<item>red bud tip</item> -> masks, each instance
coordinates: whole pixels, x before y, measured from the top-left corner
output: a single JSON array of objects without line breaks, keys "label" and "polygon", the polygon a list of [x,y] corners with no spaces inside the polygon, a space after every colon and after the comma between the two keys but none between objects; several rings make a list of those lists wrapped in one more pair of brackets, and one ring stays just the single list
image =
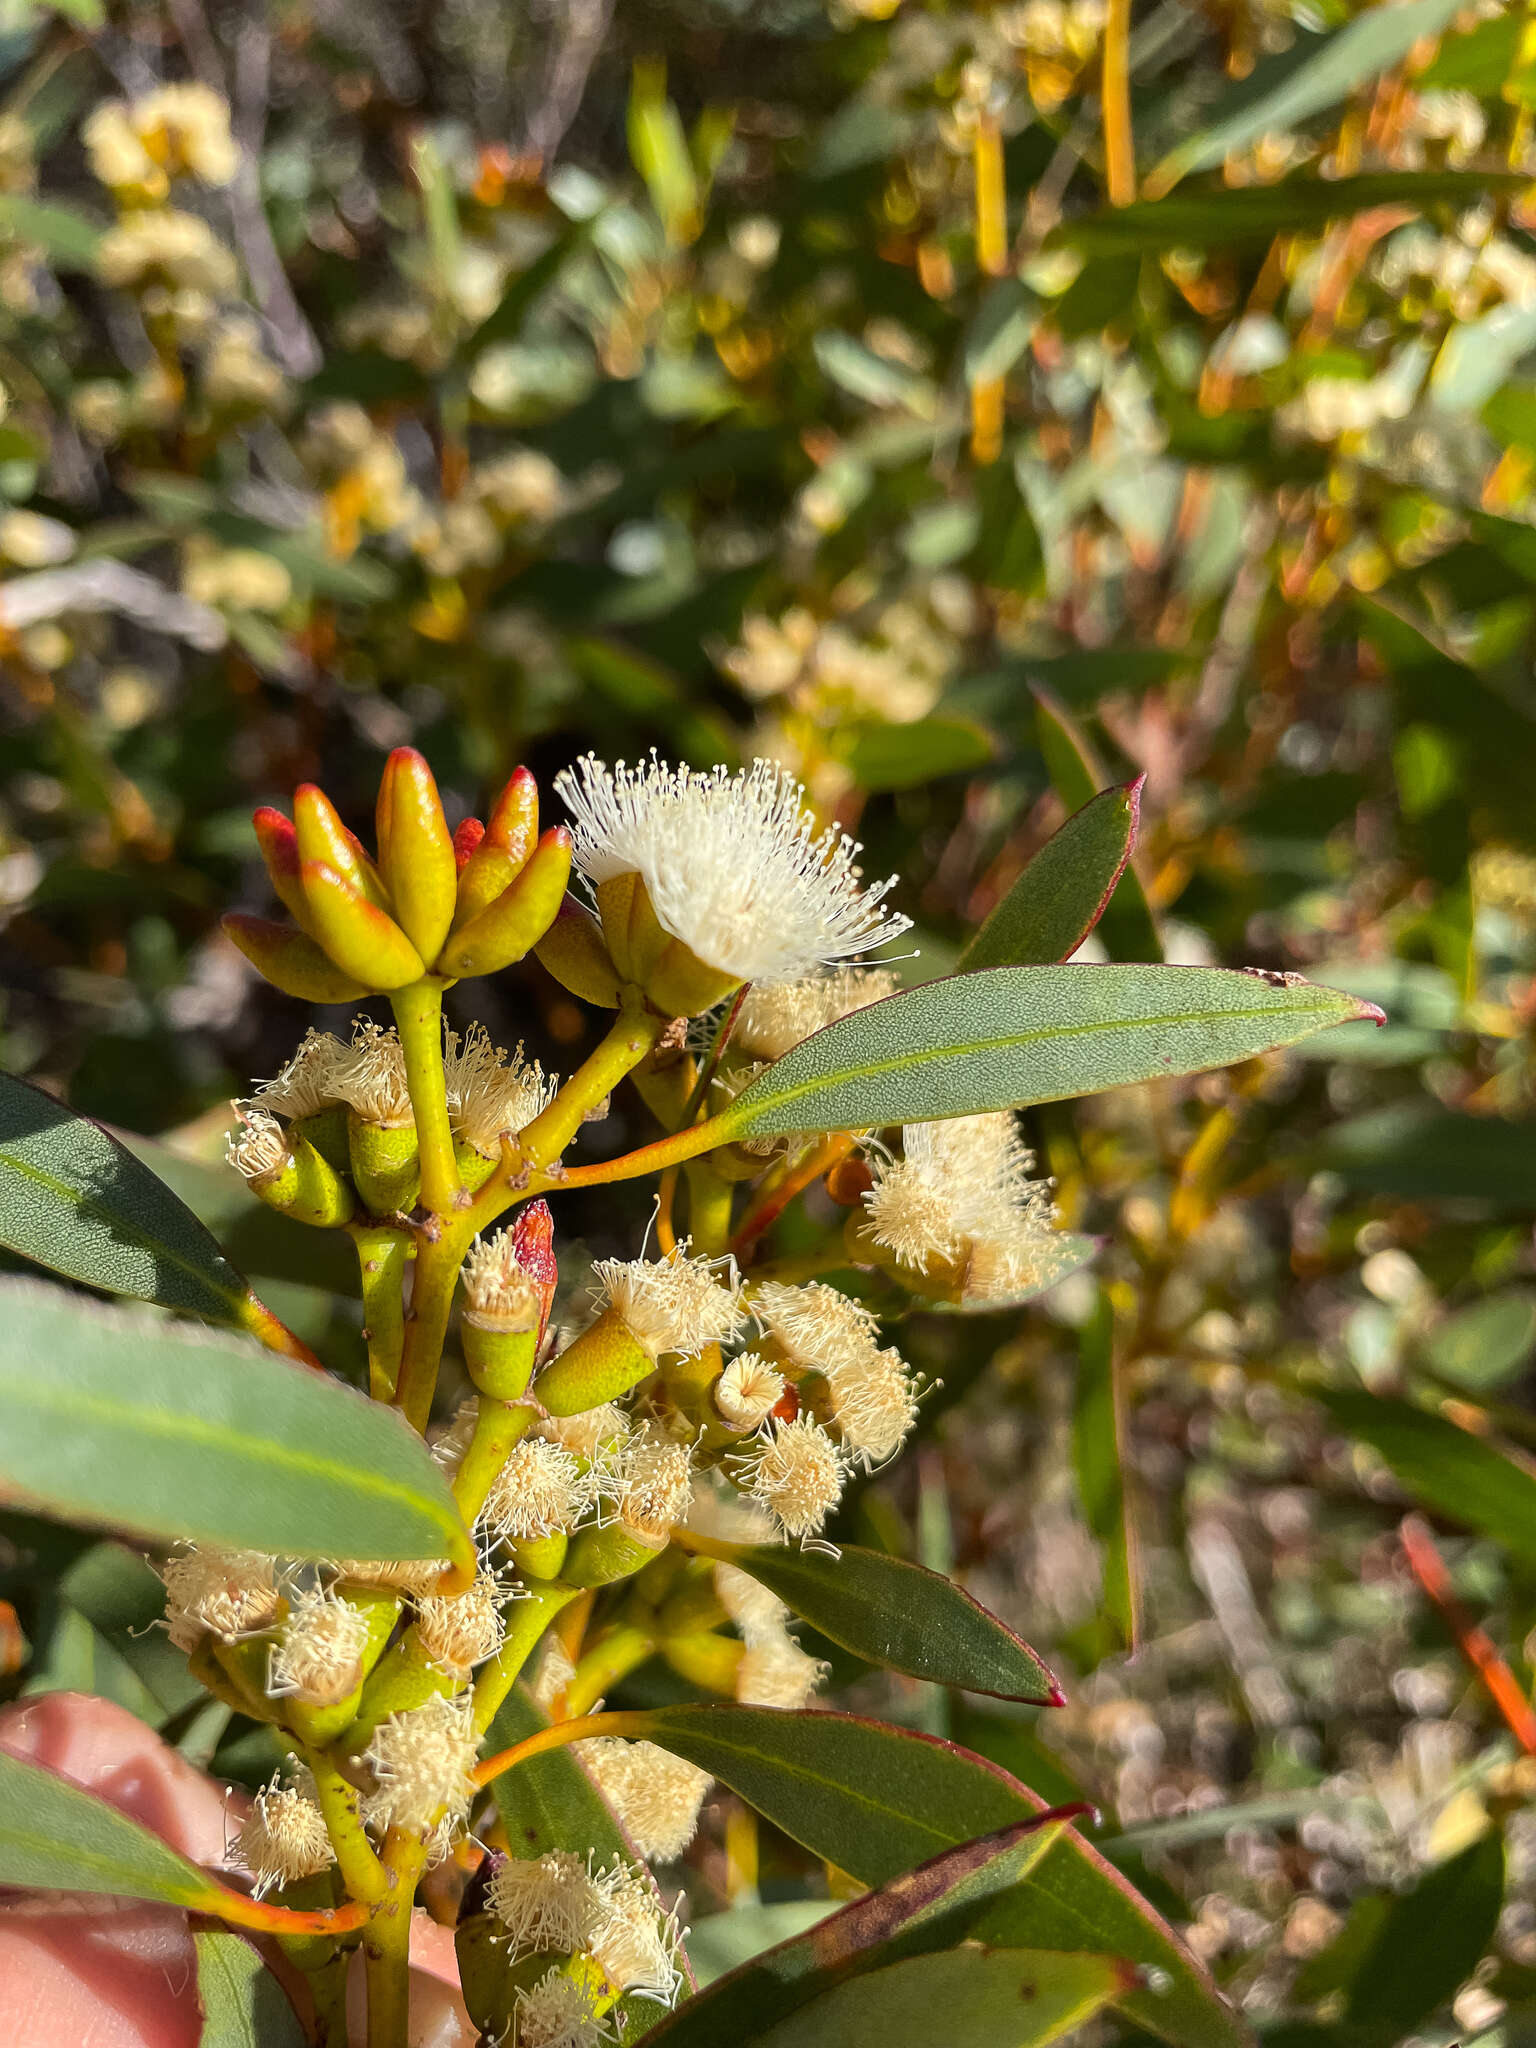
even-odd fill
[{"label": "red bud tip", "polygon": [[292,822],[284,813],[270,806],[261,806],[253,814],[253,825],[261,851],[270,871],[297,877],[299,870],[299,859],[296,830]]},{"label": "red bud tip", "polygon": [[465,817],[453,835],[453,844],[456,867],[461,874],[486,835],[486,827],[482,821],[474,817]]},{"label": "red bud tip", "polygon": [[549,1319],[558,1277],[558,1267],[553,1245],[553,1219],[547,1203],[541,1199],[525,1205],[512,1227],[512,1248],[517,1264],[538,1289],[541,1297],[541,1328]]}]

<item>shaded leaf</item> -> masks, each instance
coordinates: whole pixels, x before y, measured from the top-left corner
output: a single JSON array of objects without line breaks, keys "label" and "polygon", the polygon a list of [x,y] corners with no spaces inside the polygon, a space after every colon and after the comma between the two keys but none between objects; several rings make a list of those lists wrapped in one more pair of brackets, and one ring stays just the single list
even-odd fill
[{"label": "shaded leaf", "polygon": [[1338,1174],[1350,1191],[1420,1200],[1481,1200],[1499,1211],[1536,1209],[1536,1147],[1531,1126],[1515,1121],[1456,1113],[1418,1102],[1408,1102],[1342,1122],[1329,1130],[1318,1149],[1317,1162]]},{"label": "shaded leaf", "polygon": [[1485,1531],[1528,1565],[1536,1565],[1536,1471],[1439,1415],[1351,1388],[1325,1391],[1321,1397],[1340,1429],[1374,1447],[1414,1499],[1458,1523]]},{"label": "shaded leaf", "polygon": [[45,1890],[74,1890],[157,1901],[191,1909],[206,1908],[218,1891],[205,1874],[138,1822],[54,1772],[0,1750],[0,1884]]},{"label": "shaded leaf", "polygon": [[1502,181],[1479,171],[1435,171],[1371,172],[1332,181],[1299,174],[1280,183],[1174,194],[1068,220],[1052,231],[1046,245],[1073,249],[1092,259],[1139,255],[1176,247],[1233,247],[1252,242],[1267,242],[1275,235],[1321,229],[1328,221],[1385,206],[1398,206],[1416,212],[1439,204],[1462,209]]},{"label": "shaded leaf", "polygon": [[284,1361],[251,1342],[224,1337],[90,1302],[33,1282],[0,1281],[0,1481],[60,1518],[122,1527],[154,1539],[180,1538],[308,1556],[435,1557],[473,1554],[442,1474],[404,1418],[328,1378]]},{"label": "shaded leaf", "polygon": [[1084,1516],[1100,1547],[1103,1567],[1102,1605],[1124,1649],[1134,1648],[1138,1635],[1138,1589],[1135,1576],[1133,1532],[1129,1522],[1124,1470],[1124,1397],[1114,1353],[1114,1316],[1107,1290],[1099,1287],[1093,1313],[1079,1333],[1079,1359],[1073,1419],[1075,1462]]},{"label": "shaded leaf", "polygon": [[199,1220],[153,1173],[96,1123],[78,1116],[41,1091],[9,1075],[0,1075],[0,1241],[13,1251],[90,1286],[226,1323],[240,1321],[250,1290]]},{"label": "shaded leaf", "polygon": [[866,791],[875,792],[918,787],[945,776],[972,771],[991,759],[995,751],[994,741],[984,728],[968,720],[951,717],[929,717],[907,724],[873,724],[856,728],[839,752],[856,780]]},{"label": "shaded leaf", "polygon": [[709,1549],[759,1581],[830,1640],[874,1665],[980,1693],[1038,1704],[1061,1704],[1062,1696],[1047,1668],[1032,1649],[967,1593],[937,1571],[851,1544],[833,1556],[781,1546],[740,1546],[721,1543]]},{"label": "shaded leaf", "polygon": [[198,2048],[304,2048],[308,2038],[284,1990],[253,1947],[237,1934],[215,1931],[195,1934],[199,1999],[204,2017]]},{"label": "shaded leaf", "polygon": [[1040,2048],[1091,2018],[1136,1982],[1134,1969],[1118,1959],[1100,1955],[997,1949],[925,1956],[871,1971],[815,2000],[787,2023],[738,2037],[766,2048],[918,2048],[944,2038],[964,2042],[967,2048]]},{"label": "shaded leaf", "polygon": [[0,234],[10,239],[38,246],[60,270],[93,270],[102,230],[94,221],[70,208],[8,192],[0,195]]},{"label": "shaded leaf", "polygon": [[[815,1923],[738,1965],[704,1993],[655,2026],[647,2048],[711,2048],[718,2040],[748,2039],[753,2028],[776,2024],[879,1959],[888,1962],[951,1947],[963,1939],[970,1920],[994,1895],[1018,1883],[1044,1851],[1062,1822],[1038,1816],[944,1852],[837,1911],[824,1901],[794,1901],[793,1912],[816,1911]],[[740,1910],[708,1919],[702,1929],[707,1942],[711,1927],[746,1917]],[[757,1908],[757,1916],[785,1912],[783,1907]]]},{"label": "shaded leaf", "polygon": [[806,1130],[864,1129],[1000,1110],[1091,1094],[1129,1083],[1206,1071],[1300,1040],[1329,1025],[1379,1013],[1359,999],[1291,977],[1280,983],[1255,973],[1178,966],[1113,963],[987,969],[942,979],[875,1002],[809,1037],[756,1078],[712,1124],[727,1140]]},{"label": "shaded leaf", "polygon": [[[1040,1813],[1042,1804],[1002,1771],[952,1744],[843,1713],[692,1705],[624,1715],[626,1731],[654,1741],[708,1770],[801,1844],[870,1886],[878,1886],[942,1850]],[[1123,2006],[1144,2028],[1188,2048],[1238,2048],[1249,2036],[1218,1996],[1203,1971],[1158,1917],[1074,1829],[1060,1836],[1022,1881],[979,1912],[970,1935],[993,1945],[1102,1950],[1163,1973],[1161,1991],[1129,1993]]]},{"label": "shaded leaf", "polygon": [[[1111,782],[1082,727],[1065,707],[1038,684],[1031,687],[1035,703],[1035,732],[1052,784],[1069,812],[1077,813]],[[1099,934],[1112,960],[1156,962],[1163,958],[1161,937],[1135,863],[1128,857],[1116,887],[1108,894],[1099,917]],[[1136,830],[1140,829],[1139,803]]]},{"label": "shaded leaf", "polygon": [[1102,791],[1069,818],[1033,857],[969,942],[956,965],[959,972],[1003,965],[1042,964],[1065,961],[1098,923],[1126,867],[1135,843],[1142,779]]},{"label": "shaded leaf", "polygon": [[1345,2022],[1357,2038],[1384,2048],[1408,2035],[1452,1998],[1493,1942],[1503,1903],[1505,1871],[1504,1840],[1498,1828],[1492,1828],[1464,1851],[1427,1872],[1412,1889],[1392,1899],[1348,1986]]}]

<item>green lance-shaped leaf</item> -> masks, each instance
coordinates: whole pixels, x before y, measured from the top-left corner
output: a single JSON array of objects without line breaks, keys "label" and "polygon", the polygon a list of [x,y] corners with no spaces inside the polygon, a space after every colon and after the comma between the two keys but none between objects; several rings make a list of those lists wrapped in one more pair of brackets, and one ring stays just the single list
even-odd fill
[{"label": "green lance-shaped leaf", "polygon": [[180,1539],[311,1556],[472,1559],[472,1547],[438,1466],[401,1417],[322,1375],[290,1364],[251,1342],[92,1302],[31,1281],[0,1281],[0,1484],[62,1519],[120,1527],[152,1539]]},{"label": "green lance-shaped leaf", "polygon": [[1125,1481],[1124,1441],[1126,1432],[1123,1369],[1115,1358],[1113,1312],[1107,1289],[1098,1288],[1093,1313],[1079,1333],[1079,1365],[1074,1406],[1074,1457],[1082,1506],[1089,1528],[1102,1549],[1104,1616],[1118,1636],[1121,1648],[1134,1649],[1139,1634],[1140,1576]]},{"label": "green lance-shaped leaf", "polygon": [[1373,1004],[1296,978],[1196,967],[1113,963],[996,968],[946,978],[882,999],[814,1034],[764,1071],[708,1128],[720,1142],[807,1130],[856,1130],[1015,1108],[1095,1093],[1131,1083],[1208,1071],[1294,1042],[1336,1023],[1382,1016]]},{"label": "green lance-shaped leaf", "polygon": [[1427,1872],[1411,1890],[1392,1899],[1347,1981],[1345,2022],[1360,2048],[1388,2048],[1416,2030],[1455,1995],[1494,1940],[1504,1899],[1505,1847],[1501,1830],[1494,1826],[1462,1852]]},{"label": "green lance-shaped leaf", "polygon": [[1342,1389],[1321,1396],[1340,1428],[1375,1448],[1415,1500],[1458,1523],[1485,1531],[1527,1564],[1536,1564],[1536,1471],[1437,1414],[1356,1390]]},{"label": "green lance-shaped leaf", "polygon": [[[1053,788],[1069,812],[1076,813],[1104,790],[1110,780],[1089,737],[1073,714],[1046,688],[1035,682],[1030,689],[1035,702],[1034,730]],[[1109,956],[1116,961],[1157,962],[1163,958],[1163,947],[1157,924],[1135,864],[1127,859],[1120,881],[1102,906],[1099,935]]]},{"label": "green lance-shaped leaf", "polygon": [[736,2037],[754,2048],[901,2048],[943,2040],[964,2042],[967,2048],[1044,2048],[1132,1989],[1138,1979],[1133,1966],[1113,1956],[999,1948],[919,1957],[869,1972],[815,2000],[785,2023]]},{"label": "green lance-shaped leaf", "polygon": [[777,2024],[863,1970],[954,1947],[965,1938],[971,1921],[991,1900],[1019,1882],[1065,1826],[1065,1816],[1043,1814],[946,1851],[835,1912],[823,1911],[816,1924],[749,1958],[655,2026],[646,2048],[713,2048],[721,2040],[748,2040],[752,2029]]},{"label": "green lance-shaped leaf", "polygon": [[156,1901],[193,1910],[216,1909],[220,1889],[197,1867],[167,1846],[160,1838],[113,1806],[53,1772],[0,1750],[0,1885],[46,1890],[71,1890]]},{"label": "green lance-shaped leaf", "polygon": [[1129,861],[1137,833],[1143,777],[1125,786],[1105,789],[1074,813],[1040,849],[970,941],[957,964],[960,972],[1005,965],[1045,964],[1067,960],[1099,921]]},{"label": "green lance-shaped leaf", "polygon": [[27,1258],[102,1291],[153,1302],[216,1322],[241,1323],[246,1319],[251,1291],[202,1223],[156,1175],[97,1124],[75,1114],[43,1092],[11,1076],[0,1076],[0,1243]]},{"label": "green lance-shaped leaf", "polygon": [[218,1931],[196,1933],[198,1998],[204,2013],[198,2048],[305,2048],[308,2038],[284,1990],[250,1943],[239,1935]]},{"label": "green lance-shaped leaf", "polygon": [[[616,1715],[614,1732],[654,1741],[709,1771],[801,1844],[870,1886],[878,1886],[942,1850],[1040,1813],[1044,1804],[1004,1772],[955,1745],[862,1718],[837,1713],[728,1706],[683,1706]],[[1120,2003],[1142,2027],[1185,2048],[1245,2048],[1249,2034],[1220,1999],[1205,1973],[1146,1902],[1073,1830],[1054,1843],[1026,1877],[978,1915],[973,1938],[998,1946],[1024,1945],[1112,1953],[1159,1974],[1159,1990],[1130,1992]]]},{"label": "green lance-shaped leaf", "polygon": [[1042,1705],[1061,1705],[1064,1699],[1050,1672],[1030,1647],[970,1595],[942,1575],[906,1561],[858,1546],[844,1546],[836,1557],[776,1546],[744,1546],[721,1542],[697,1546],[750,1574],[828,1639],[874,1665],[975,1692]]}]

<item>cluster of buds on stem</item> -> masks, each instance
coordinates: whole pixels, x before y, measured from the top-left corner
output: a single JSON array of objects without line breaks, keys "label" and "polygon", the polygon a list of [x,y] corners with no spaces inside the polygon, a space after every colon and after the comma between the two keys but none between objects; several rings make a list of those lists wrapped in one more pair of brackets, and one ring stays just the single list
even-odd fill
[{"label": "cluster of buds on stem", "polygon": [[484,823],[471,818],[451,834],[431,769],[415,749],[399,748],[387,760],[377,799],[377,858],[348,830],[324,791],[309,783],[295,791],[292,820],[272,807],[256,811],[254,825],[273,888],[294,919],[293,927],[237,912],[225,917],[224,929],[264,976],[291,995],[318,1002],[342,1002],[403,989],[430,973],[445,981],[497,972],[523,958],[552,925],[565,896],[571,863],[571,835],[558,825],[540,835],[535,779],[523,768],[514,773]]}]

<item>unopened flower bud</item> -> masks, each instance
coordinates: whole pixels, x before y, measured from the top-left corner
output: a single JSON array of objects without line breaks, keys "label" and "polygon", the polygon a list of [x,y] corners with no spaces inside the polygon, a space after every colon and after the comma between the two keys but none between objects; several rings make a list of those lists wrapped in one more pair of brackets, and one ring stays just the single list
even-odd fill
[{"label": "unopened flower bud", "polygon": [[424,757],[415,748],[401,747],[389,754],[379,787],[376,818],[379,868],[399,925],[424,962],[435,959],[453,921],[459,880],[453,848],[436,782]]},{"label": "unopened flower bud", "polygon": [[536,781],[527,768],[518,767],[508,781],[467,856],[459,874],[454,926],[462,931],[501,896],[526,866],[538,842],[539,799]]},{"label": "unopened flower bud", "polygon": [[686,1241],[665,1258],[654,1261],[601,1261],[593,1268],[607,1303],[594,1323],[539,1375],[537,1396],[552,1415],[572,1415],[619,1398],[648,1376],[662,1355],[691,1355],[734,1334],[744,1318],[735,1266],[688,1258]]},{"label": "unopened flower bud", "polygon": [[527,863],[502,893],[448,938],[437,961],[437,972],[457,978],[495,973],[523,958],[552,925],[566,892],[571,862],[571,836],[564,827],[555,827],[544,834]]},{"label": "unopened flower bud", "polygon": [[394,918],[367,897],[355,883],[343,877],[326,863],[304,861],[301,873],[309,922],[325,952],[340,969],[370,991],[389,992],[420,979],[425,970],[421,956]]},{"label": "unopened flower bud", "polygon": [[567,894],[553,923],[534,948],[538,959],[555,980],[579,998],[600,1007],[617,1008],[621,998],[621,981],[609,955],[598,920],[572,896]]},{"label": "unopened flower bud", "polygon": [[221,929],[264,978],[284,993],[320,1005],[354,1001],[369,991],[370,983],[344,971],[314,939],[290,927],[243,913],[229,912],[221,920]]}]

